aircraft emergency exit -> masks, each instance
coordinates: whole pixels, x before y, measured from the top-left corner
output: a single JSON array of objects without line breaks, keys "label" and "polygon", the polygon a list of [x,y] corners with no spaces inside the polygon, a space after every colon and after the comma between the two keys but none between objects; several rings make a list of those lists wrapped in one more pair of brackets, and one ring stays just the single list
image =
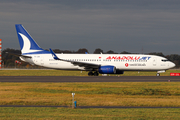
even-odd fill
[{"label": "aircraft emergency exit", "polygon": [[21,24],[17,24],[15,25],[17,33],[17,34],[19,41],[21,52],[20,59],[31,64],[45,67],[54,69],[67,70],[79,70],[88,71],[88,75],[91,75],[98,76],[100,72],[100,74],[123,74],[125,70],[126,71],[157,71],[157,76],[159,76],[161,72],[165,72],[165,70],[169,69],[175,66],[175,64],[166,59],[166,58],[154,55],[132,54],[58,54],[54,53],[50,48],[49,51],[42,49],[33,39],[30,35]]}]

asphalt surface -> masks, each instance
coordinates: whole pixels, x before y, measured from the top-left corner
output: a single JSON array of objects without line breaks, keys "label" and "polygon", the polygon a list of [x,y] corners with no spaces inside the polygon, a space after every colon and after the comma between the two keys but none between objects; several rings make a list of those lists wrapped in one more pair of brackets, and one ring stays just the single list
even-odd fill
[{"label": "asphalt surface", "polygon": [[84,77],[74,76],[0,76],[0,82],[180,82],[180,76],[118,76],[120,77],[116,76],[88,76]]}]

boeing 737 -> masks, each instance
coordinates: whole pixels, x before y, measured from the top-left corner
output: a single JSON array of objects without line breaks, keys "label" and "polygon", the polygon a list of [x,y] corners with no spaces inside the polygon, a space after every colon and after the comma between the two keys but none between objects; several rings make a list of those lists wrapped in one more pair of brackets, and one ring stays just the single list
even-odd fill
[{"label": "boeing 737", "polygon": [[125,70],[126,71],[157,71],[157,76],[158,76],[163,72],[168,69],[172,68],[176,65],[175,64],[166,59],[166,58],[154,55],[132,54],[58,54],[54,53],[51,49],[47,50],[42,49],[33,39],[30,35],[21,24],[16,24],[15,27],[16,27],[17,35],[18,37],[21,50],[21,55],[19,56],[21,60],[29,63],[33,65],[43,66],[43,67],[62,70],[73,70],[88,71],[88,75],[91,76],[98,76],[100,72],[100,74],[123,74]]}]

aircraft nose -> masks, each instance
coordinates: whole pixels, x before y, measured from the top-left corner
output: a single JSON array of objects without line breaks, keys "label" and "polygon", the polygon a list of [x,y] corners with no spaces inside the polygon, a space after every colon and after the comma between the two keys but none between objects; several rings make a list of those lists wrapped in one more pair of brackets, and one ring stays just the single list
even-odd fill
[{"label": "aircraft nose", "polygon": [[170,67],[172,68],[176,66],[173,62],[170,62]]}]

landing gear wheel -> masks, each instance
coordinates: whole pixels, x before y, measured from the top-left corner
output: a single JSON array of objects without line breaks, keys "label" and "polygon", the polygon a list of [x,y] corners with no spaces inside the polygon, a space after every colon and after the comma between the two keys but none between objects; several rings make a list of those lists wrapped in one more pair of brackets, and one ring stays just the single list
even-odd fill
[{"label": "landing gear wheel", "polygon": [[88,74],[88,76],[93,76],[94,74],[91,70]]},{"label": "landing gear wheel", "polygon": [[94,72],[94,76],[98,76],[100,74],[98,72]]},{"label": "landing gear wheel", "polygon": [[156,76],[160,76],[160,73],[157,73]]},{"label": "landing gear wheel", "polygon": [[88,74],[88,76],[98,76],[99,74],[97,71],[93,73],[91,70]]}]

